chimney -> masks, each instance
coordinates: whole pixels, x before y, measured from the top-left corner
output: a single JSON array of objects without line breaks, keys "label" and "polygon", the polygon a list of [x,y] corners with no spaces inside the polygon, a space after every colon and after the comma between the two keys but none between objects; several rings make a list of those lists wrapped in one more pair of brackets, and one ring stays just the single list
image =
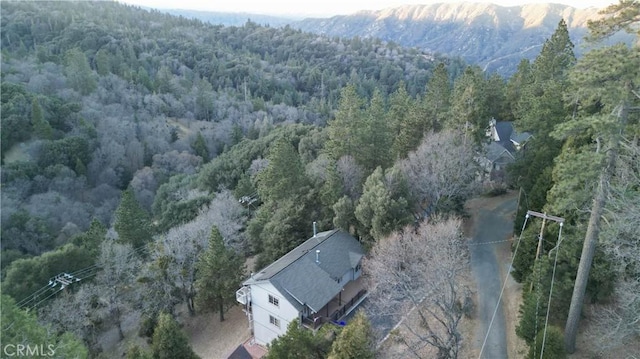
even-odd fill
[{"label": "chimney", "polygon": [[313,223],[313,237],[316,237],[317,233],[317,224],[315,220]]},{"label": "chimney", "polygon": [[320,250],[316,250],[316,263],[319,264],[320,264],[319,258]]}]

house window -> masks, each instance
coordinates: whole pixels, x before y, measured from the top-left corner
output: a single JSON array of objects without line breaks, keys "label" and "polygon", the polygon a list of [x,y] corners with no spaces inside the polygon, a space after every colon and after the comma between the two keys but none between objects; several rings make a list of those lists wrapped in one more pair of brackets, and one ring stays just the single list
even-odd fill
[{"label": "house window", "polygon": [[279,307],[279,300],[278,298],[273,296],[269,294],[269,303],[277,307]]},{"label": "house window", "polygon": [[361,265],[359,262],[355,268],[355,271],[356,273],[360,271],[361,269]]},{"label": "house window", "polygon": [[271,324],[279,328],[280,328],[280,320],[278,318],[274,318],[276,317],[270,315],[269,317],[270,321],[270,325]]}]

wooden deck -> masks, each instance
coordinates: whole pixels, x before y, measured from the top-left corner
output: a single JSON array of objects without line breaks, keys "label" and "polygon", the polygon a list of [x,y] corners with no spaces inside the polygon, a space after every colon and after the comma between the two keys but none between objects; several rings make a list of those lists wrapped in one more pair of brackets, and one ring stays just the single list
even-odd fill
[{"label": "wooden deck", "polygon": [[336,322],[353,310],[364,298],[366,294],[365,284],[363,278],[359,277],[358,279],[348,282],[339,294],[335,297],[317,313],[315,313],[312,317],[303,319],[304,325],[312,329],[316,329],[321,325],[328,322]]}]

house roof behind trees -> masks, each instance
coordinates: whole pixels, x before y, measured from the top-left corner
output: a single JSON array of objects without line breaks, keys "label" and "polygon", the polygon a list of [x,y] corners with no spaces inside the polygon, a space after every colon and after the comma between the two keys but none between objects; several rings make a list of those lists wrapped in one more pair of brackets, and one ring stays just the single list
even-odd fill
[{"label": "house roof behind trees", "polygon": [[514,129],[512,122],[506,121],[497,121],[492,118],[490,122],[490,126],[488,134],[490,134],[493,140],[494,141],[508,151],[512,155],[527,141],[531,138],[531,134],[527,132],[519,133]]},{"label": "house roof behind trees", "polygon": [[252,276],[243,285],[249,285],[264,281],[268,281],[282,294],[287,297],[288,301],[300,311],[305,305],[317,312],[343,289],[344,283],[338,283],[344,274],[357,266],[364,254],[363,250],[359,242],[346,232],[339,230],[333,230],[319,233],[306,241],[273,263]]},{"label": "house roof behind trees", "polygon": [[487,159],[492,163],[497,161],[502,157],[506,158],[510,158],[511,160],[515,159],[513,155],[502,145],[495,142],[492,142],[487,145],[486,154]]}]

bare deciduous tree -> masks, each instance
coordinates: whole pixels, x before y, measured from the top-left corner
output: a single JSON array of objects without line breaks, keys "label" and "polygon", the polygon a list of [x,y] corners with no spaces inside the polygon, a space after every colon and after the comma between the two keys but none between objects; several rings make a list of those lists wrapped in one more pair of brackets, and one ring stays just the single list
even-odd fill
[{"label": "bare deciduous tree", "polygon": [[86,343],[91,350],[96,350],[100,324],[102,320],[99,309],[101,307],[98,302],[98,295],[100,291],[96,285],[92,283],[88,283],[83,285],[74,293],[66,292],[57,297],[46,306],[42,307],[39,311],[38,316],[41,322],[51,325],[52,329],[61,332],[71,332]]},{"label": "bare deciduous tree", "polygon": [[339,158],[336,164],[338,173],[343,181],[344,191],[353,201],[361,196],[361,187],[364,177],[364,175],[362,167],[358,165],[353,157],[349,155],[346,155]]},{"label": "bare deciduous tree", "polygon": [[214,224],[218,228],[223,237],[225,245],[230,247],[239,252],[246,250],[248,245],[246,236],[244,232],[248,218],[248,211],[236,200],[231,191],[225,189],[216,194],[214,198],[206,209],[202,211],[200,216],[196,219],[209,224],[209,231]]},{"label": "bare deciduous tree", "polygon": [[[190,313],[195,314],[194,300],[196,292],[195,283],[196,279],[196,264],[198,257],[208,246],[208,238],[214,225],[218,227],[224,239],[226,245],[238,250],[246,247],[246,238],[243,231],[247,217],[247,212],[227,189],[216,194],[210,205],[202,209],[194,220],[185,224],[172,228],[159,240],[151,255],[157,271],[157,280],[163,281],[177,290],[182,300],[186,301]],[[163,306],[169,306],[177,299],[170,296],[157,297],[165,302],[159,304]]]},{"label": "bare deciduous tree", "polygon": [[186,224],[173,228],[158,240],[151,256],[160,272],[158,280],[164,280],[177,290],[182,300],[186,302],[190,313],[195,315],[195,307],[194,303],[195,293],[196,267],[197,258],[201,252],[206,249],[208,232],[201,222],[192,221]]},{"label": "bare deciduous tree", "polygon": [[100,291],[99,295],[100,301],[104,304],[105,318],[109,318],[114,321],[117,327],[120,339],[124,339],[124,334],[122,328],[122,320],[131,308],[136,296],[135,284],[136,276],[141,266],[141,261],[133,250],[130,245],[124,245],[109,240],[102,242],[100,255],[96,264],[102,269],[96,276],[96,285]]},{"label": "bare deciduous tree", "polygon": [[388,315],[397,320],[406,317],[401,326],[400,341],[405,344],[409,352],[418,357],[457,358],[462,338],[459,332],[458,327],[468,301],[469,291],[462,280],[468,265],[467,249],[461,234],[461,219],[450,219],[422,223],[417,229],[410,226],[376,243],[371,252],[369,259],[365,260],[364,267],[371,291],[370,298],[375,312],[381,315]]},{"label": "bare deciduous tree", "polygon": [[420,145],[414,152],[410,152],[406,160],[401,163],[401,167],[408,181],[410,192],[421,206],[423,211],[430,212],[436,210],[441,201],[446,198],[464,200],[475,190],[477,168],[474,158],[474,151],[470,144],[464,144],[462,140],[463,135],[457,132],[449,130],[445,130],[440,132],[427,134]]}]

